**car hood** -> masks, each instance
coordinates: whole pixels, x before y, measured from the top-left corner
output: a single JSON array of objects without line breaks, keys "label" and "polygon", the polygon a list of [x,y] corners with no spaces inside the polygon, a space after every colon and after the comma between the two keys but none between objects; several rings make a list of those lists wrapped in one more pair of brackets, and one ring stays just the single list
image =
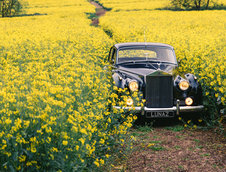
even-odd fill
[{"label": "car hood", "polygon": [[171,66],[167,65],[168,66],[162,66],[161,69],[146,68],[142,67],[144,68],[131,67],[127,67],[119,66],[118,69],[120,72],[124,72],[127,73],[127,72],[132,74],[135,75],[143,76],[143,77],[155,72],[159,70],[165,72],[169,74],[172,74],[174,69],[175,69],[175,66]]}]

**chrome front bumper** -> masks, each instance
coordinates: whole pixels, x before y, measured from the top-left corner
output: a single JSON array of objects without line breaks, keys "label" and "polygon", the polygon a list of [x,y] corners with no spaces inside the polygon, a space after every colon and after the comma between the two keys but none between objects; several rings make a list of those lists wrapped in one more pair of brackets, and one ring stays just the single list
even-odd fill
[{"label": "chrome front bumper", "polygon": [[140,107],[127,107],[113,106],[113,108],[118,109],[127,109],[139,111],[145,110],[143,111],[147,112],[152,112],[167,111],[173,111],[177,113],[175,114],[179,114],[181,112],[194,112],[201,111],[205,108],[204,107],[203,105],[200,105],[196,106],[175,106],[168,108],[156,108]]}]

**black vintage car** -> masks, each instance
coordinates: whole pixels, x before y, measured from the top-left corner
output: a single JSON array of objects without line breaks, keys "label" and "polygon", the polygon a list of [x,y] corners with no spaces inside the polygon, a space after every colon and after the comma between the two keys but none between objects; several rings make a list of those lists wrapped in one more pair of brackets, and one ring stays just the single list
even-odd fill
[{"label": "black vintage car", "polygon": [[[201,87],[196,78],[193,74],[188,73],[183,76],[175,75],[175,71],[178,65],[173,47],[169,45],[160,43],[119,43],[111,47],[108,61],[111,63],[112,75],[115,85],[119,88],[128,88],[131,93],[136,91],[142,93],[145,103],[143,107],[134,105],[135,110],[142,112],[147,118],[166,117],[173,117],[181,112],[194,112],[201,111],[204,107],[202,104],[202,92]],[[133,100],[129,99],[127,103],[128,106],[124,107],[117,105],[113,108],[122,109],[120,108],[129,109],[133,104]]]}]

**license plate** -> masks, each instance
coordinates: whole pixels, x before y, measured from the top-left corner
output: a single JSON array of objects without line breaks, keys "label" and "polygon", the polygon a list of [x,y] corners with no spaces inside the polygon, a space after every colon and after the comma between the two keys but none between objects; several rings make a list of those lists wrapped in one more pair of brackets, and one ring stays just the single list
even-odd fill
[{"label": "license plate", "polygon": [[168,111],[158,111],[154,112],[147,112],[146,115],[147,118],[165,118],[174,117],[174,112]]}]

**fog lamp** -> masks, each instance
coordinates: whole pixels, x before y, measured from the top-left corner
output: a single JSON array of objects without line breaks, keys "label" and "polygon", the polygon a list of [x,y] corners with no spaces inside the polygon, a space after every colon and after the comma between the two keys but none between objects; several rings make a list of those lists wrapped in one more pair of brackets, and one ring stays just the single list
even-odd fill
[{"label": "fog lamp", "polygon": [[193,99],[189,97],[185,99],[185,104],[189,106],[193,104]]},{"label": "fog lamp", "polygon": [[133,99],[132,98],[128,98],[127,100],[127,104],[128,106],[132,106],[133,104]]},{"label": "fog lamp", "polygon": [[129,84],[129,89],[132,91],[138,91],[138,82],[133,80],[133,82],[132,80]]},{"label": "fog lamp", "polygon": [[187,81],[181,81],[179,84],[179,88],[184,91],[188,89],[189,87],[189,82]]}]

